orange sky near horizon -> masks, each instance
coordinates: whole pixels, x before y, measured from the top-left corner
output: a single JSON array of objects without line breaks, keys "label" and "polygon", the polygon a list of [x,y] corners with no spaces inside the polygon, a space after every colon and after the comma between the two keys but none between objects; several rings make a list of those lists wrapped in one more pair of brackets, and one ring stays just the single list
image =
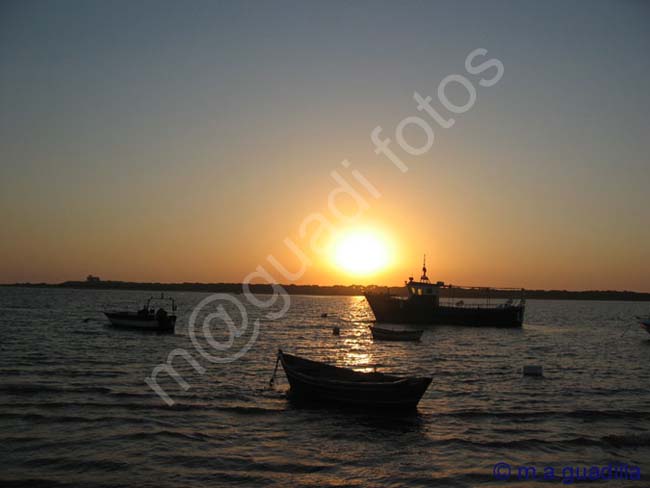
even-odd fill
[{"label": "orange sky near horizon", "polygon": [[[445,206],[426,214],[412,211],[423,196],[407,192],[409,179],[417,178],[416,168],[410,174],[396,174],[395,179],[404,178],[403,189],[396,185],[383,187],[368,177],[382,193],[380,199],[364,194],[369,206],[353,223],[341,222],[327,206],[327,195],[339,186],[324,173],[321,183],[305,186],[288,198],[304,202],[304,206],[292,205],[285,200],[277,202],[273,191],[257,191],[260,200],[244,204],[243,213],[249,212],[249,206],[276,207],[276,219],[262,218],[232,224],[228,216],[207,204],[186,211],[174,209],[159,214],[157,205],[141,216],[128,214],[128,202],[117,203],[117,211],[129,216],[122,221],[99,220],[90,215],[83,218],[63,215],[40,230],[36,220],[26,241],[13,240],[9,249],[5,240],[3,256],[17,256],[0,270],[3,282],[81,280],[90,272],[106,280],[153,282],[239,282],[262,265],[279,283],[334,285],[362,284],[399,285],[409,276],[419,277],[423,254],[427,254],[427,266],[430,279],[460,285],[518,287],[533,289],[610,289],[650,291],[647,275],[641,273],[638,263],[647,258],[647,251],[628,247],[627,252],[611,255],[611,249],[626,245],[627,239],[610,233],[591,244],[583,229],[567,230],[565,218],[547,222],[542,235],[533,231],[540,223],[527,220],[525,201],[518,207],[509,205],[508,201],[479,210],[489,199],[487,195],[464,196],[462,204]],[[381,235],[389,250],[389,264],[374,273],[354,274],[338,267],[331,257],[331,249],[323,253],[315,251],[310,243],[319,226],[313,222],[304,236],[300,235],[299,226],[313,214],[319,214],[344,235],[356,229],[368,229]],[[286,238],[291,239],[310,262],[299,280],[289,279],[267,259],[270,254],[291,273],[299,273],[304,262],[283,243]],[[351,215],[358,211],[358,202],[340,192],[335,205],[344,214]],[[442,192],[432,198],[451,201],[460,181],[449,181],[449,194]],[[329,232],[324,231],[318,241],[330,243]],[[57,235],[56,227],[69,229],[69,233]],[[395,168],[383,168],[385,177]],[[183,223],[168,226],[169,220]],[[362,194],[363,188],[356,184],[357,191]],[[228,231],[238,228],[237,234]]]}]

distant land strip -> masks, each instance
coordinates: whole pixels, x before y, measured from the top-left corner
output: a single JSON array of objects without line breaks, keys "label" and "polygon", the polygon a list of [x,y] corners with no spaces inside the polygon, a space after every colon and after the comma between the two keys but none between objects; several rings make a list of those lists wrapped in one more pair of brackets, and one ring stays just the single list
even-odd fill
[{"label": "distant land strip", "polygon": [[[134,290],[164,292],[174,291],[179,292],[187,291],[217,293],[243,293],[242,283],[141,283],[137,282],[86,280],[88,281],[69,281],[57,284],[39,283],[20,283],[0,285],[4,287],[48,288],[108,290]],[[523,293],[527,299],[574,300],[650,301],[650,293],[627,291],[603,290],[572,291],[568,290],[527,290]],[[389,293],[398,295],[405,294],[404,287],[391,287],[372,285],[367,286],[355,285],[334,285],[330,286],[289,284],[281,285],[289,294],[296,295],[345,296],[361,296],[365,293]],[[487,298],[518,298],[522,293],[517,290],[503,290],[496,288],[485,289],[453,287],[441,289],[441,298]],[[258,294],[273,294],[273,287],[268,284],[249,284],[251,292]]]}]

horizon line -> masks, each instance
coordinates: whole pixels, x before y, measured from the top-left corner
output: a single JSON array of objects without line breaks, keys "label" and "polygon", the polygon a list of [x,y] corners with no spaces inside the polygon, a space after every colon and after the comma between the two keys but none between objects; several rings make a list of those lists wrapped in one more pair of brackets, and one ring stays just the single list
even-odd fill
[{"label": "horizon line", "polygon": [[[103,288],[102,284],[108,286],[118,284],[144,286],[150,285],[161,286],[224,286],[239,287],[243,286],[244,282],[191,282],[187,281],[179,282],[147,281],[101,280],[94,281],[86,279],[87,280],[68,280],[60,282],[22,282],[0,283],[4,287],[36,286],[59,287],[77,285],[90,288]],[[549,292],[572,293],[610,293],[646,295],[650,295],[650,291],[646,291],[607,289],[580,289],[507,287],[476,285],[457,285],[444,283],[446,287],[469,290],[491,289],[497,291],[506,291]],[[403,288],[406,284],[392,285],[367,284],[369,285],[353,284],[346,285],[342,284],[325,285],[317,284],[298,284],[292,283],[288,284],[276,283],[249,283],[253,287],[278,286],[285,288],[294,288],[298,287],[313,288],[357,288],[361,289],[372,288]]]}]

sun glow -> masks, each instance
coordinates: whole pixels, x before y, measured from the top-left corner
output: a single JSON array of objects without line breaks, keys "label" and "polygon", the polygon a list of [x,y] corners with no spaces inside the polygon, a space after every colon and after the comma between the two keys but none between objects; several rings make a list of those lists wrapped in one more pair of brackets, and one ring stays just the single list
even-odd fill
[{"label": "sun glow", "polygon": [[387,243],[380,235],[370,231],[352,231],[343,235],[334,245],[333,261],[336,266],[349,274],[360,275],[369,275],[380,271],[387,267],[389,263],[389,255]]}]

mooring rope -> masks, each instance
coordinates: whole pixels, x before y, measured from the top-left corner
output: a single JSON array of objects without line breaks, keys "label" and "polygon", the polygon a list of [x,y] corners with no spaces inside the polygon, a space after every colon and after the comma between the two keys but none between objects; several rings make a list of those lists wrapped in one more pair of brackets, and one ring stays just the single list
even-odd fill
[{"label": "mooring rope", "polygon": [[278,367],[278,363],[280,362],[280,353],[278,352],[274,369],[272,376],[269,382],[269,387],[272,388],[273,388],[277,371]]}]

